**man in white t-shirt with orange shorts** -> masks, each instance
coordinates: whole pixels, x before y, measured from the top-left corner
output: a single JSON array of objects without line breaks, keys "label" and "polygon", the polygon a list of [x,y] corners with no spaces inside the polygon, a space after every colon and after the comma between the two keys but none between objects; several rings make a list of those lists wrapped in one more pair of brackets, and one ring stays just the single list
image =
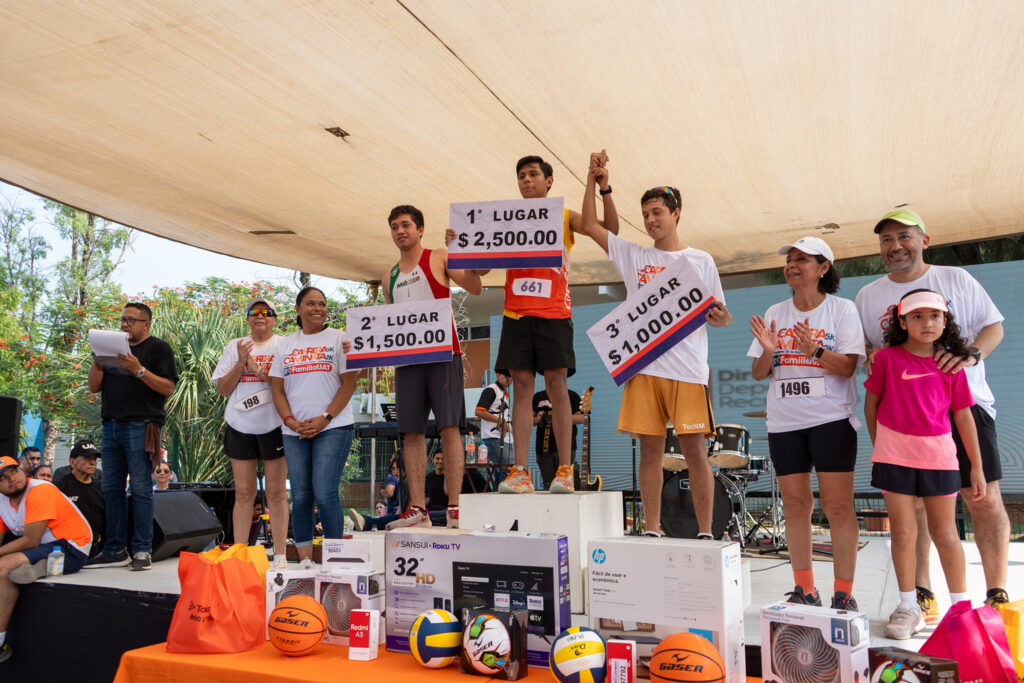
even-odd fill
[{"label": "man in white t-shirt with orange shorts", "polygon": [[[698,538],[711,539],[714,481],[704,439],[716,431],[707,386],[709,376],[707,329],[703,325],[627,381],[624,388],[617,431],[638,435],[641,447],[639,482],[647,535],[660,536],[661,493],[663,484],[661,463],[665,448],[666,429],[669,422],[673,424],[690,473],[691,492],[698,524]],[[726,327],[733,318],[726,308],[718,271],[710,254],[685,245],[678,235],[678,222],[681,211],[681,197],[677,189],[669,187],[655,188],[644,193],[641,204],[645,228],[654,241],[653,247],[644,247],[611,234],[596,223],[594,192],[597,185],[607,186],[608,172],[601,155],[593,154],[591,160],[582,212],[582,232],[592,237],[608,254],[622,276],[629,294],[635,293],[660,272],[682,258],[687,258],[717,301],[706,313],[708,324],[714,327]],[[616,209],[605,204],[606,215]]]}]

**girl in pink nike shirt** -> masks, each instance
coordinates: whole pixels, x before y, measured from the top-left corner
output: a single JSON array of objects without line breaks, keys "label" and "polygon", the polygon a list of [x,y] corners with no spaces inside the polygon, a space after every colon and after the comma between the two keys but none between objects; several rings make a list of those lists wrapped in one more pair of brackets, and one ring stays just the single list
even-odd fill
[{"label": "girl in pink nike shirt", "polygon": [[887,347],[877,351],[866,386],[865,415],[873,446],[872,485],[883,490],[890,523],[892,557],[901,600],[891,616],[885,635],[895,639],[908,639],[925,625],[917,603],[915,585],[916,497],[923,498],[932,540],[938,552],[953,604],[967,599],[965,559],[955,523],[956,494],[962,485],[951,429],[950,418],[955,422],[971,462],[972,499],[984,498],[986,488],[975,425],[969,409],[973,402],[964,373],[940,371],[934,359],[936,352],[945,351],[965,357],[969,354],[943,296],[931,290],[919,289],[907,293],[893,310],[885,338]]}]

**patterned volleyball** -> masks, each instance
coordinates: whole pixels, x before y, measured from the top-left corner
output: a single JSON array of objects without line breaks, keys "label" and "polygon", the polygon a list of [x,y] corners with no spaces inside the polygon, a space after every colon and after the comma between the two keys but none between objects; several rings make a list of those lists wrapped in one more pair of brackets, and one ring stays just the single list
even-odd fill
[{"label": "patterned volleyball", "polygon": [[462,644],[466,659],[472,668],[478,672],[487,675],[494,674],[502,670],[508,662],[511,649],[511,640],[505,625],[496,617],[486,614],[477,615],[465,628]]},{"label": "patterned volleyball", "polygon": [[606,676],[606,648],[604,639],[593,629],[582,627],[572,627],[561,632],[552,644],[549,659],[551,671],[561,683],[603,683]]},{"label": "patterned volleyball", "polygon": [[457,618],[452,613],[442,609],[431,609],[419,615],[414,622],[409,635],[409,645],[414,658],[421,664],[430,668],[446,668],[458,658],[462,642],[462,628]]}]

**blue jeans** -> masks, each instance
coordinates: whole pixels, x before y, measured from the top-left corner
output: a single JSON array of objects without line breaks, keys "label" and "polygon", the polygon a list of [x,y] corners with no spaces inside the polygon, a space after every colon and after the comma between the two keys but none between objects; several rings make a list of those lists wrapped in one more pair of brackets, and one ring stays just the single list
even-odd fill
[{"label": "blue jeans", "polygon": [[123,422],[105,421],[102,430],[102,456],[103,474],[101,486],[105,502],[105,517],[106,525],[103,552],[115,554],[125,549],[127,545],[127,509],[126,480],[130,475],[130,487],[132,498],[133,526],[131,544],[131,553],[152,552],[154,508],[152,486],[152,463],[144,448],[147,422]]},{"label": "blue jeans", "polygon": [[[502,444],[502,440],[498,438],[486,438],[481,441],[487,446],[488,462],[492,464],[496,464],[504,466],[511,466],[514,462],[514,452],[512,443],[506,443]],[[489,490],[497,490],[497,487],[504,478],[506,473],[503,468],[495,468],[490,471],[488,486]]]},{"label": "blue jeans", "polygon": [[374,529],[385,530],[386,525],[400,517],[399,513],[391,513],[378,517],[364,517],[364,531],[369,531]]},{"label": "blue jeans", "polygon": [[313,505],[315,501],[323,528],[324,538],[341,539],[344,534],[344,516],[339,491],[342,473],[353,441],[354,431],[352,426],[323,430],[312,439],[301,439],[296,436],[284,435],[283,439],[292,499],[292,522],[296,547],[311,546],[313,537]]}]

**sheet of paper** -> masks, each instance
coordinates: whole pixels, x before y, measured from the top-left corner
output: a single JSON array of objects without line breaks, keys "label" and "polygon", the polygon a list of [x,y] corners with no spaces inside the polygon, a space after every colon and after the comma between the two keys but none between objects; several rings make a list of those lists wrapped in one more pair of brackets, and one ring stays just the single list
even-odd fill
[{"label": "sheet of paper", "polygon": [[111,368],[122,369],[117,354],[130,354],[128,333],[121,331],[110,331],[90,329],[88,335],[91,350],[99,363],[105,368]]}]

